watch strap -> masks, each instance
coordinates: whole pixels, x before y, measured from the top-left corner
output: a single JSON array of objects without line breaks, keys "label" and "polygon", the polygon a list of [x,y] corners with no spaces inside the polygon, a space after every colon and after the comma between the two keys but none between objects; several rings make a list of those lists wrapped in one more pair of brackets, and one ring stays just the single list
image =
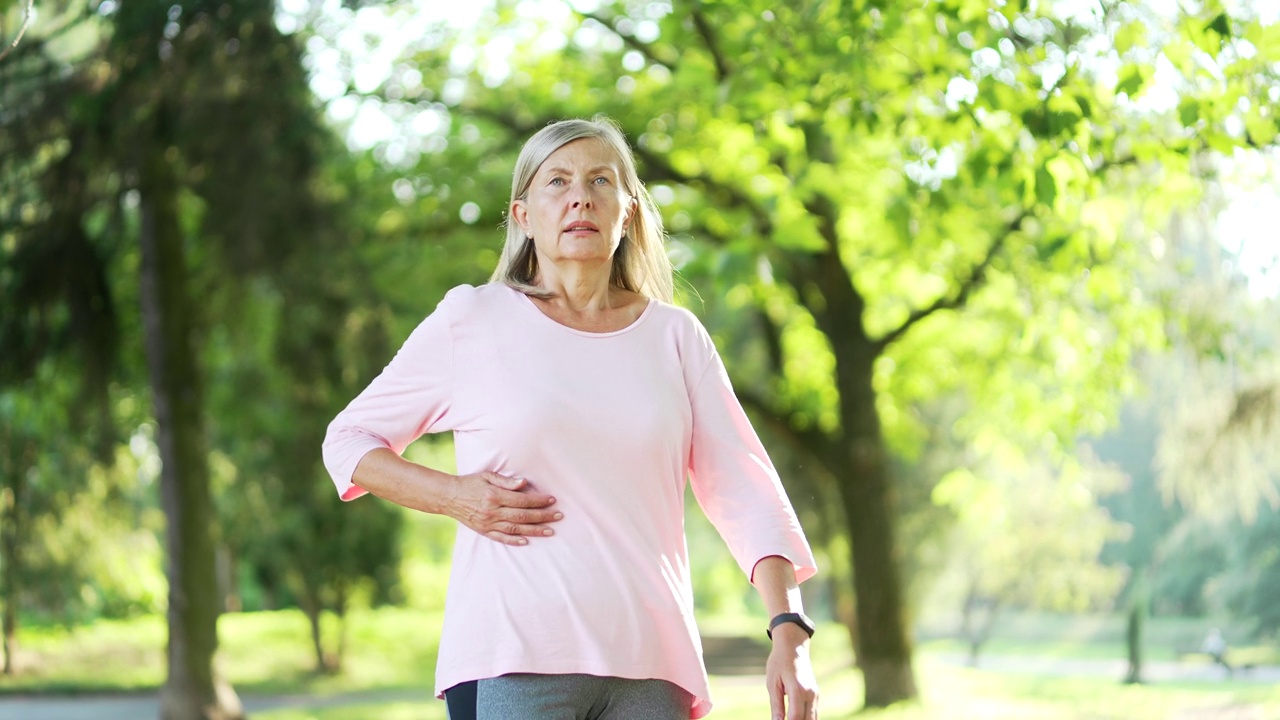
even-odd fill
[{"label": "watch strap", "polygon": [[785,623],[792,623],[801,627],[809,637],[813,636],[815,630],[815,626],[811,619],[801,613],[789,612],[782,613],[772,618],[766,631],[767,636],[772,640],[772,631],[778,626]]}]

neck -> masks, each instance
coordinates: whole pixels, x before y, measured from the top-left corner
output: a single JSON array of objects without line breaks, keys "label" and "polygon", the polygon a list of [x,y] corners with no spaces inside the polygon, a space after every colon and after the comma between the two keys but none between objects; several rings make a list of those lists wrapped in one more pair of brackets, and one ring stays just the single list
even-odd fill
[{"label": "neck", "polygon": [[557,265],[540,258],[539,271],[534,284],[553,295],[552,300],[576,311],[592,312],[611,308],[611,286],[609,281],[612,267],[611,262],[597,263],[568,263]]}]

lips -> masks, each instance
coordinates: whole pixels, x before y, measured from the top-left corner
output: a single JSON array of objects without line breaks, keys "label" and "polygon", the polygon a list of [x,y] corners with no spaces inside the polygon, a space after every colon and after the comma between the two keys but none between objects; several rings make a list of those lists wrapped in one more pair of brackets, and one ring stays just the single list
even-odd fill
[{"label": "lips", "polygon": [[584,221],[576,221],[565,227],[564,232],[599,232],[598,227],[592,223]]}]

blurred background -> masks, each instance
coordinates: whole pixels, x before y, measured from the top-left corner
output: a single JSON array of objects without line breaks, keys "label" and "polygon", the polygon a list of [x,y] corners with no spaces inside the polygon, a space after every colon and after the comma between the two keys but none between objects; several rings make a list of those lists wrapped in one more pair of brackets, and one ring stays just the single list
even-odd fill
[{"label": "blurred background", "polygon": [[[606,113],[622,125],[666,222],[681,302],[706,322],[798,508],[823,570],[803,591],[820,628],[812,648],[827,717],[924,718],[1280,718],[1280,4],[1269,0],[648,1],[442,0],[0,0],[0,608],[4,622],[0,718],[233,718],[241,705],[261,719],[444,718],[430,690],[454,524],[370,499],[342,505],[319,461],[326,423],[375,375],[450,286],[484,283],[496,263],[514,159],[523,140],[550,120]],[[691,498],[686,526],[718,717],[764,717],[762,606]],[[411,459],[449,470],[451,438],[427,437],[409,449]]]}]

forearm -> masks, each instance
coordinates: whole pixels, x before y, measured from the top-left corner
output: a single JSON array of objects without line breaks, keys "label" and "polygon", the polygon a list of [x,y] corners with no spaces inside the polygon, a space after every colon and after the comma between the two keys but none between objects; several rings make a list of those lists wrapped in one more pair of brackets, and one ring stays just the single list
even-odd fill
[{"label": "forearm", "polygon": [[[771,717],[777,720],[817,720],[818,689],[809,656],[809,632],[799,624],[788,621],[779,623],[772,631],[772,648],[766,666],[766,687],[770,695]],[[783,613],[803,613],[802,602],[792,562],[780,556],[770,556],[759,561],[753,570],[752,579],[764,603],[771,619]]]},{"label": "forearm", "polygon": [[785,558],[778,556],[769,556],[760,560],[754,568],[752,580],[765,606],[770,618],[782,613],[790,612],[803,613],[802,599],[792,563]]},{"label": "forearm", "polygon": [[359,462],[351,478],[354,483],[374,495],[411,509],[434,514],[444,514],[445,501],[450,490],[450,486],[456,479],[453,475],[422,466],[404,459],[388,448],[370,450]]}]

